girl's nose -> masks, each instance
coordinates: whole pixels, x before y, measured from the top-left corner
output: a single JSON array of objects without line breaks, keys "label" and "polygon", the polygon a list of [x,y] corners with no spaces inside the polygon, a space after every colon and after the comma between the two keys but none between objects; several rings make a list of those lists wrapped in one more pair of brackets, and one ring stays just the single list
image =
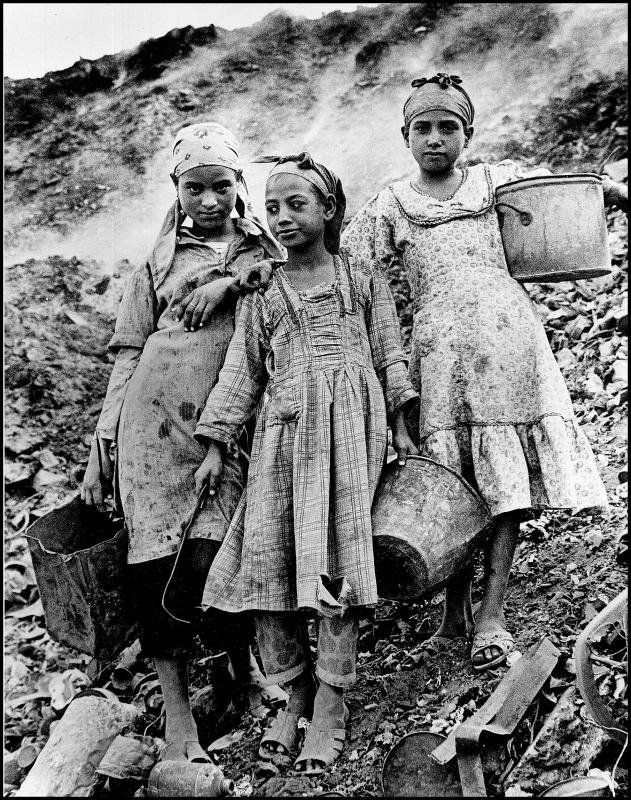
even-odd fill
[{"label": "girl's nose", "polygon": [[217,205],[217,201],[216,196],[212,193],[205,193],[202,197],[202,206],[205,208],[212,209]]},{"label": "girl's nose", "polygon": [[284,222],[291,222],[292,219],[289,207],[281,207],[279,210],[279,216],[278,221],[279,223]]}]

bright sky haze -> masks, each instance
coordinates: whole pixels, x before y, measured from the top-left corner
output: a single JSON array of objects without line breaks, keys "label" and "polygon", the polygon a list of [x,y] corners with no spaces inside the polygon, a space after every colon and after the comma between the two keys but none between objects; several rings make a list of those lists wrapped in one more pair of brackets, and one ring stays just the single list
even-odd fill
[{"label": "bright sky haze", "polygon": [[353,11],[360,5],[375,6],[379,3],[278,3],[4,3],[4,52],[3,75],[14,79],[40,77],[47,72],[67,68],[81,58],[94,59],[134,47],[146,39],[162,36],[172,29],[188,26],[201,27],[212,24],[229,29],[245,27],[253,24],[274,10],[281,9],[298,16],[317,18],[334,10]]}]

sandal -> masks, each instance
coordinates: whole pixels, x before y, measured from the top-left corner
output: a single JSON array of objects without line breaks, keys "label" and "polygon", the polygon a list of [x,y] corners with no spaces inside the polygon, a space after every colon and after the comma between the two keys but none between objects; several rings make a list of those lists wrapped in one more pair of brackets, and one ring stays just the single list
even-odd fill
[{"label": "sandal", "polygon": [[283,708],[286,704],[288,700],[288,694],[278,686],[274,685],[270,686],[262,686],[255,682],[246,685],[245,689],[250,713],[256,718],[260,719],[264,718],[268,715],[270,710],[274,711]]},{"label": "sandal", "polygon": [[261,740],[258,753],[260,759],[267,761],[272,761],[275,756],[281,755],[281,753],[275,752],[264,746],[268,743],[273,743],[276,745],[280,745],[285,748],[287,754],[296,747],[299,735],[298,725],[298,721],[301,715],[284,710],[281,710]]},{"label": "sandal", "polygon": [[165,756],[168,749],[176,743],[174,742],[167,742],[160,748],[158,760],[163,761],[173,760],[178,761],[186,761],[192,763],[214,763],[211,757],[206,753],[197,740],[188,740],[184,742],[185,748],[185,758],[170,759]]},{"label": "sandal", "polygon": [[[471,650],[471,656],[473,669],[478,672],[491,669],[503,663],[507,657],[513,650],[515,646],[512,635],[506,630],[496,630],[498,631],[481,632],[474,634]],[[481,653],[488,647],[495,647],[501,650],[501,654],[490,661],[477,664],[473,662],[474,656]]]},{"label": "sandal", "polygon": [[[346,727],[349,717],[348,709],[345,705],[344,716],[344,728],[324,729],[311,723],[307,732],[301,753],[294,763],[294,774],[302,776],[312,776],[321,774],[338,759],[343,749],[347,734]],[[309,761],[319,762],[324,766],[303,770],[298,768],[298,764]]]}]

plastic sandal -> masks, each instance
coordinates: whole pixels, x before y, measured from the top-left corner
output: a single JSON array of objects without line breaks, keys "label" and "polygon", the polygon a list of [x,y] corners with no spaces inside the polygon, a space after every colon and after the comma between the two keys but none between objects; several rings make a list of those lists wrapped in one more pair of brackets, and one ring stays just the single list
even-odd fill
[{"label": "plastic sandal", "polygon": [[[471,650],[471,656],[473,669],[477,672],[479,672],[491,669],[503,663],[514,648],[514,641],[512,635],[507,630],[500,630],[496,631],[482,632],[474,634]],[[491,661],[478,664],[473,662],[474,656],[482,652],[488,647],[495,647],[501,650],[501,654]]]},{"label": "plastic sandal", "polygon": [[[343,728],[325,729],[311,723],[307,732],[301,753],[294,763],[294,774],[304,776],[320,775],[338,759],[343,749],[347,734],[346,727],[349,717],[349,710],[345,707]],[[305,770],[297,768],[299,764],[309,761],[320,762],[323,766]]]},{"label": "plastic sandal", "polygon": [[283,746],[288,753],[295,748],[299,738],[298,721],[301,715],[286,711],[287,710],[281,710],[261,740],[258,753],[262,760],[270,761],[281,753],[275,752],[264,746],[268,743]]}]

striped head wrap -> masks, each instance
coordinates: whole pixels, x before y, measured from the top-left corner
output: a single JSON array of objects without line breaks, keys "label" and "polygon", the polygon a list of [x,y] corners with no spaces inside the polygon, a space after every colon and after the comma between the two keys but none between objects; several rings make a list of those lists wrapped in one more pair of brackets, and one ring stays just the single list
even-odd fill
[{"label": "striped head wrap", "polygon": [[297,155],[291,155],[283,157],[275,156],[265,156],[254,160],[260,162],[276,162],[268,176],[268,180],[276,174],[289,174],[298,176],[310,182],[324,198],[331,194],[335,200],[336,208],[334,217],[325,224],[325,245],[328,251],[335,254],[339,253],[341,231],[346,208],[346,200],[341,181],[335,173],[322,164],[315,161],[308,152],[303,152]]},{"label": "striped head wrap", "polygon": [[462,81],[459,76],[442,73],[438,73],[430,78],[419,78],[412,81],[413,90],[405,102],[403,110],[405,128],[407,129],[414,117],[427,111],[442,109],[456,114],[462,119],[465,127],[471,126],[474,118],[474,106],[468,94],[461,86]]}]

